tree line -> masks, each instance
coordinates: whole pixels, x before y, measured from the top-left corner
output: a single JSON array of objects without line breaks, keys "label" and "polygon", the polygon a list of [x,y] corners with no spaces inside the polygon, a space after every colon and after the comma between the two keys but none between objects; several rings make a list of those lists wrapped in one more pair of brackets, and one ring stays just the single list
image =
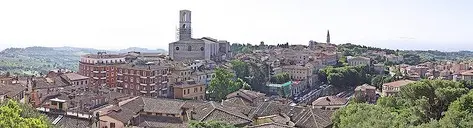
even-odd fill
[{"label": "tree line", "polygon": [[402,87],[399,95],[397,96],[381,97],[376,104],[359,103],[353,102],[345,107],[337,111],[332,118],[334,128],[351,127],[374,127],[378,128],[403,127],[426,127],[430,128],[445,127],[459,128],[464,127],[473,127],[473,91],[470,91],[463,83],[444,80],[421,80]]}]

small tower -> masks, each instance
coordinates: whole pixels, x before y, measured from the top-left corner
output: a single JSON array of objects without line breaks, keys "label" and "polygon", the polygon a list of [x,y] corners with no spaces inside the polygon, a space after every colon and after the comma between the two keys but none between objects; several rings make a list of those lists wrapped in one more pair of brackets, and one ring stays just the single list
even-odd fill
[{"label": "small tower", "polygon": [[179,25],[178,34],[179,40],[187,40],[192,38],[191,20],[191,11],[187,10],[180,10],[179,19]]},{"label": "small tower", "polygon": [[326,41],[329,45],[330,43],[330,34],[328,29],[327,32],[327,39]]}]

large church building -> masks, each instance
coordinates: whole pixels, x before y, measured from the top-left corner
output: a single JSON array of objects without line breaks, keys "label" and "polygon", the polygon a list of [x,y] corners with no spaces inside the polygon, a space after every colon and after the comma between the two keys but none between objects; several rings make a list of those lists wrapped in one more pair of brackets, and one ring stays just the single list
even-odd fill
[{"label": "large church building", "polygon": [[172,60],[179,61],[207,60],[219,61],[228,59],[231,55],[230,43],[224,40],[218,40],[211,38],[207,37],[199,38],[192,38],[191,17],[191,11],[187,10],[180,10],[179,16],[178,41],[169,44],[169,55]]}]

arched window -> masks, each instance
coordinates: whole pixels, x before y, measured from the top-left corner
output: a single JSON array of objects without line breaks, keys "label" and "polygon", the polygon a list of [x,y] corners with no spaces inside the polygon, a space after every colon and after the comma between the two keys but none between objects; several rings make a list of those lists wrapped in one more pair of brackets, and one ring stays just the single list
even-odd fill
[{"label": "arched window", "polygon": [[188,51],[191,51],[192,50],[191,46],[188,46]]},{"label": "arched window", "polygon": [[182,21],[187,21],[188,20],[187,17],[187,13],[183,13],[182,16]]},{"label": "arched window", "polygon": [[182,28],[186,28],[186,24],[184,24],[183,23]]}]

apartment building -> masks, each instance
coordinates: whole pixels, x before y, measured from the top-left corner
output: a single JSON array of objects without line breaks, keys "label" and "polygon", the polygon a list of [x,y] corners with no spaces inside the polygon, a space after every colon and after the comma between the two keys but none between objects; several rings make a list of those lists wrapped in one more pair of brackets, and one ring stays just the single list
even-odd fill
[{"label": "apartment building", "polygon": [[160,96],[167,96],[168,85],[168,75],[170,72],[170,67],[160,63],[148,63],[144,64],[126,64],[117,66],[118,73],[117,78],[118,85],[117,86],[117,91],[122,93],[134,95],[139,96],[153,96],[151,97]]},{"label": "apartment building", "polygon": [[206,89],[204,84],[197,83],[193,80],[189,80],[182,82],[178,82],[173,85],[174,94],[174,98],[179,99],[186,99],[201,100],[205,100],[205,91]]},{"label": "apartment building", "polygon": [[95,86],[101,86],[112,87],[110,88],[116,87],[117,75],[117,71],[116,66],[122,64],[126,63],[125,58],[125,57],[120,55],[114,54],[108,54],[104,52],[100,52],[96,54],[89,54],[80,56],[79,69],[78,73],[81,75],[92,78],[90,82]]}]

